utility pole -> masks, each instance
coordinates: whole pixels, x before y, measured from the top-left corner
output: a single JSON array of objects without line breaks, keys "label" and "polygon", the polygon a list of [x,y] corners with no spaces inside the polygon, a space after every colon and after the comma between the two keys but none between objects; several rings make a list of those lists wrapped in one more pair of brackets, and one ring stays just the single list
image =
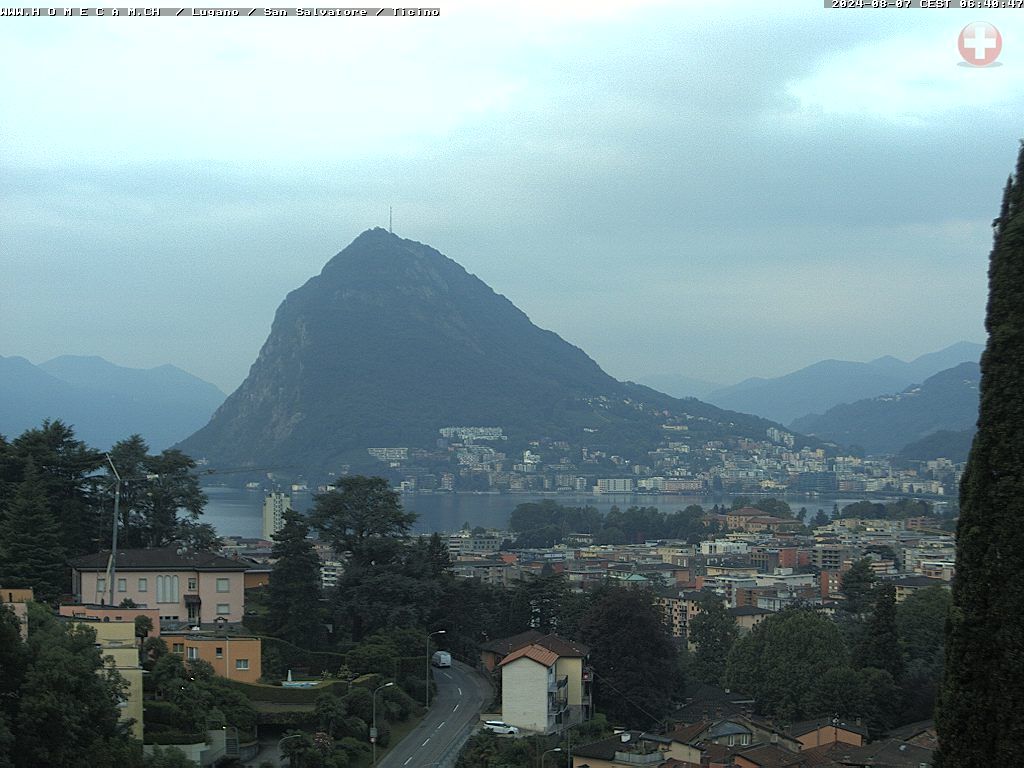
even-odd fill
[{"label": "utility pole", "polygon": [[389,205],[389,234],[393,234],[393,207]]},{"label": "utility pole", "polygon": [[109,593],[109,603],[110,607],[115,607],[116,566],[120,490],[121,478],[108,452],[106,457],[116,479],[115,488],[113,521],[112,534],[112,546],[110,558],[108,563]]}]

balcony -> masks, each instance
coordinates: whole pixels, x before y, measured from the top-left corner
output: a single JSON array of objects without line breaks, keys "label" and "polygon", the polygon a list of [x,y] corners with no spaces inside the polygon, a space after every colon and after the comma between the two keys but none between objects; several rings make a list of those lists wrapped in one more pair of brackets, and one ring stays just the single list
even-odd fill
[{"label": "balcony", "polygon": [[548,681],[548,687],[547,689],[549,693],[556,693],[559,689],[567,687],[568,682],[568,676],[554,677],[556,676],[549,676]]}]

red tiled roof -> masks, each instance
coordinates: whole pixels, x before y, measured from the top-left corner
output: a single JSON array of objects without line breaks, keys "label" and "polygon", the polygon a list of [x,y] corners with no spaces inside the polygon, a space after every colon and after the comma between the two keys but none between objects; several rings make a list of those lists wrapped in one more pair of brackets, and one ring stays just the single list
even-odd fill
[{"label": "red tiled roof", "polygon": [[552,666],[559,658],[557,654],[539,645],[534,644],[518,649],[510,653],[500,662],[499,666],[502,667],[512,662],[525,657],[541,664],[546,667]]}]

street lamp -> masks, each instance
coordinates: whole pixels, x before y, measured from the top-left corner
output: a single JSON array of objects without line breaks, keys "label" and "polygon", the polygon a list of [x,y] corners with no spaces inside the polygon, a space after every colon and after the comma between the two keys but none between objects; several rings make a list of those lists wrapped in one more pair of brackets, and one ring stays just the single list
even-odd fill
[{"label": "street lamp", "polygon": [[557,752],[558,753],[562,752],[562,748],[556,747],[557,748],[550,749],[546,751],[541,754],[540,763],[540,768],[543,768],[544,761],[544,757],[548,754]]},{"label": "street lamp", "polygon": [[385,688],[393,686],[395,682],[389,682],[380,686],[372,692],[372,724],[370,736],[373,747],[373,757],[371,765],[376,765],[376,746],[378,731],[377,733],[376,712],[376,694]]},{"label": "street lamp", "polygon": [[446,630],[443,629],[428,633],[426,640],[426,683],[425,706],[429,710],[430,694],[430,639],[433,635],[446,634]]}]

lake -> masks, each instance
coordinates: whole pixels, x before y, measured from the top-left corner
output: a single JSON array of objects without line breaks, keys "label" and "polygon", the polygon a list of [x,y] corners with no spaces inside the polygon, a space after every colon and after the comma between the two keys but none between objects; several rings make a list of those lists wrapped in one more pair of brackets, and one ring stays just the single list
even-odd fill
[{"label": "lake", "polygon": [[[714,498],[702,496],[670,496],[623,494],[561,494],[555,495],[446,493],[434,494],[402,495],[404,509],[414,512],[419,516],[413,527],[415,533],[455,531],[467,522],[473,527],[507,529],[511,512],[519,504],[550,498],[563,506],[593,506],[605,514],[611,507],[648,506],[670,513],[695,503],[709,509],[714,503],[730,505],[733,496],[728,495]],[[213,525],[219,535],[258,538],[261,534],[261,514],[264,492],[223,487],[208,487],[204,489],[209,499],[202,521]],[[795,512],[803,505],[813,515],[820,509],[830,516],[833,504],[839,503],[840,508],[860,499],[821,496],[812,498],[784,496]],[[292,507],[301,512],[307,512],[313,505],[313,493],[292,493]]]}]

